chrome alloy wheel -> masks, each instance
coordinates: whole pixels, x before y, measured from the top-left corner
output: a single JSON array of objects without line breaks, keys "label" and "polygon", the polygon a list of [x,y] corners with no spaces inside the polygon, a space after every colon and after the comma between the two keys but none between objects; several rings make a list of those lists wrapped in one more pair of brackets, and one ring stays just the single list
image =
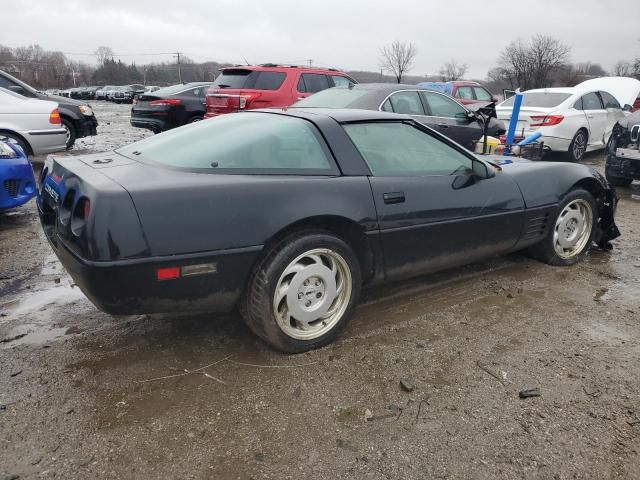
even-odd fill
[{"label": "chrome alloy wheel", "polygon": [[584,154],[586,150],[586,137],[583,132],[579,132],[577,136],[575,137],[573,145],[573,154],[574,158],[580,160]]},{"label": "chrome alloy wheel", "polygon": [[350,302],[352,294],[352,275],[346,260],[339,254],[330,249],[318,248],[309,251],[295,258],[282,273],[276,287],[273,300],[274,313],[279,327],[287,336],[301,340],[312,340],[320,337],[332,330],[344,314]]},{"label": "chrome alloy wheel", "polygon": [[62,122],[62,126],[65,130],[66,134],[66,140],[65,144],[68,145],[71,138],[71,131],[70,129],[66,123]]},{"label": "chrome alloy wheel", "polygon": [[562,258],[567,259],[575,256],[582,252],[590,238],[593,226],[593,214],[591,206],[586,200],[580,199],[576,199],[566,205],[558,217],[554,229],[553,239],[555,252]]}]

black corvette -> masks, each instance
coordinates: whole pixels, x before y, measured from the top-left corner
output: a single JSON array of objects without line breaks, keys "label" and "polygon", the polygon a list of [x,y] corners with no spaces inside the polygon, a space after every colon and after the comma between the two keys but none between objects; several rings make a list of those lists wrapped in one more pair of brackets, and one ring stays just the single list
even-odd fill
[{"label": "black corvette", "polygon": [[[346,108],[382,111],[411,115],[414,119],[450,138],[466,148],[472,150],[476,141],[480,140],[483,135],[483,122],[476,111],[488,103],[463,106],[450,96],[443,93],[421,89],[414,85],[390,84],[353,84],[348,87],[337,87],[324,90],[295,103],[293,108]],[[496,118],[488,119],[487,135],[495,137],[505,133],[504,123]]]},{"label": "black corvette", "polygon": [[290,352],[304,351],[330,342],[347,322],[357,303],[361,287],[477,261],[524,248],[541,260],[554,265],[571,265],[584,256],[593,242],[603,245],[619,234],[614,223],[615,193],[600,173],[580,164],[534,162],[494,163],[480,159],[408,116],[363,110],[255,110],[226,115],[151,137],[113,152],[75,157],[49,157],[42,172],[38,203],[42,226],[59,259],[86,295],[103,311],[120,314],[199,310],[226,311],[238,306],[251,329],[275,348]]}]

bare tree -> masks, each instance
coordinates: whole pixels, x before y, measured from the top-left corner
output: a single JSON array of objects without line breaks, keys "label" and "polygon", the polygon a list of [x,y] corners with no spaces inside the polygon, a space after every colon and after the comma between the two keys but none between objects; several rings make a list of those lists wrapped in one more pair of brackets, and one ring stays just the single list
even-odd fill
[{"label": "bare tree", "polygon": [[95,50],[94,55],[97,59],[98,63],[100,66],[104,65],[106,60],[110,59],[114,56],[114,52],[110,47],[104,46],[100,46]]},{"label": "bare tree", "polygon": [[468,68],[467,64],[458,64],[455,59],[451,59],[451,60],[447,62],[440,68],[439,73],[441,77],[443,82],[461,80],[467,72]]},{"label": "bare tree", "polygon": [[519,39],[510,43],[502,52],[499,59],[499,71],[513,88],[519,87],[524,89],[541,88],[550,85],[554,73],[565,67],[569,61],[570,48],[553,37],[541,35],[534,35],[527,45]]},{"label": "bare tree", "polygon": [[417,50],[414,44],[410,42],[405,43],[398,41],[394,41],[393,43],[380,49],[380,55],[379,59],[381,68],[393,74],[396,79],[397,83],[401,83],[404,76],[413,67],[413,63],[417,54]]},{"label": "bare tree", "polygon": [[606,76],[607,73],[600,64],[588,62],[577,63],[574,67],[577,74],[586,76],[599,77]]},{"label": "bare tree", "polygon": [[631,72],[631,66],[629,62],[625,61],[619,61],[615,64],[614,69],[614,76],[624,77],[628,76]]}]

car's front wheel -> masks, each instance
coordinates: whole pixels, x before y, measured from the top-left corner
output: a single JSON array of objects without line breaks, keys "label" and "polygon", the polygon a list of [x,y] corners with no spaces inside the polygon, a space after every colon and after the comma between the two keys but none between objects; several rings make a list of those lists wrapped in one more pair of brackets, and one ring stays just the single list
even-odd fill
[{"label": "car's front wheel", "polygon": [[72,122],[64,118],[62,120],[62,125],[66,132],[66,149],[70,149],[74,144],[77,136],[75,127]]},{"label": "car's front wheel", "polygon": [[553,223],[544,239],[529,249],[532,256],[548,264],[561,266],[573,265],[585,257],[593,241],[597,217],[596,203],[593,197],[588,191],[581,189],[576,189],[569,192],[560,204]]},{"label": "car's front wheel", "polygon": [[0,131],[0,141],[5,143],[19,146],[23,151],[26,157],[31,153],[27,145],[23,139],[12,133]]},{"label": "car's front wheel", "polygon": [[296,353],[313,349],[330,343],[347,323],[357,303],[361,286],[361,276],[359,262],[351,247],[338,237],[323,231],[305,231],[287,237],[268,252],[256,266],[240,304],[240,311],[251,330],[273,347],[285,352]]}]

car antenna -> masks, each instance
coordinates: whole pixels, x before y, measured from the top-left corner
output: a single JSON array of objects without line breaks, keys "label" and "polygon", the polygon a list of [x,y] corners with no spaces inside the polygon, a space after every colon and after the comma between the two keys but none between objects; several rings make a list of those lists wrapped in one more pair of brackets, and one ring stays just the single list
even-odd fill
[{"label": "car antenna", "polygon": [[247,65],[249,66],[250,64],[244,56],[242,56],[242,57],[246,64]]}]

